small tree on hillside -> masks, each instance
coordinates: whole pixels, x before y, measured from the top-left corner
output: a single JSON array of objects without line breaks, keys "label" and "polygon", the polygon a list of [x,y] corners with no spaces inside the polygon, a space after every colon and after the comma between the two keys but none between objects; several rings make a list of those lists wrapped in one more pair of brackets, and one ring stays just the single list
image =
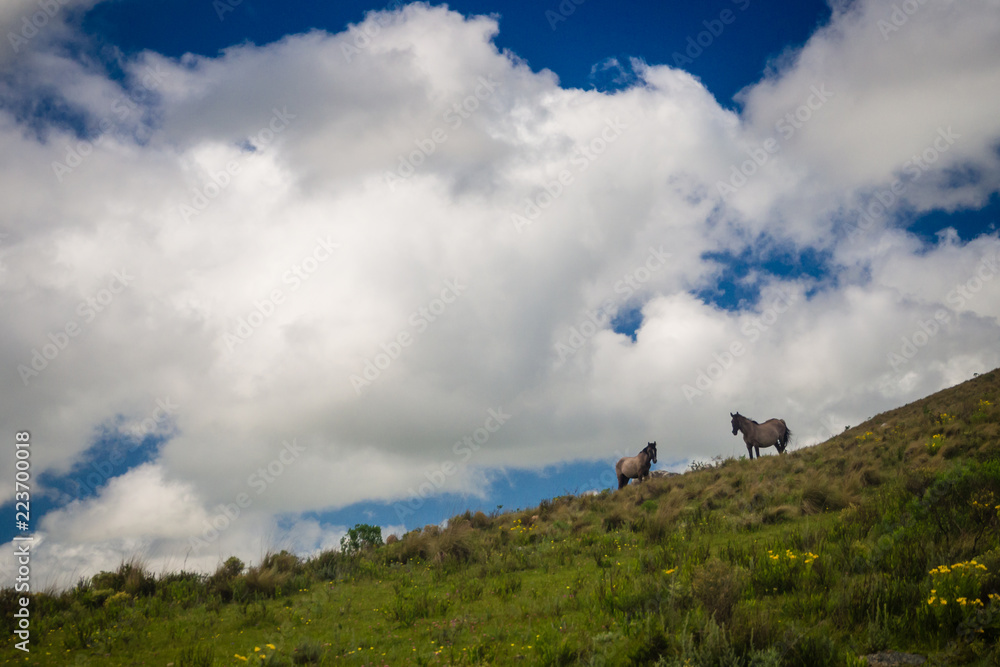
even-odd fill
[{"label": "small tree on hillside", "polygon": [[342,552],[348,555],[354,555],[363,550],[373,549],[383,545],[383,541],[381,533],[381,527],[364,524],[356,524],[354,527],[349,529],[347,534],[341,540],[341,548]]}]

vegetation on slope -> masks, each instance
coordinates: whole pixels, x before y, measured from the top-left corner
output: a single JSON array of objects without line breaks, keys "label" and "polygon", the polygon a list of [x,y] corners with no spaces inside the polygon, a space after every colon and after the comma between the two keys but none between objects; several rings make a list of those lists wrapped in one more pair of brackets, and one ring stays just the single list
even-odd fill
[{"label": "vegetation on slope", "polygon": [[[102,573],[66,592],[32,596],[32,653],[16,651],[10,638],[0,654],[11,663],[49,665],[405,665],[466,664],[861,665],[859,656],[890,648],[929,655],[936,664],[997,664],[1000,654],[1000,374],[996,371],[877,417],[818,446],[754,460],[721,460],[685,473],[595,495],[556,497],[531,510],[491,515],[466,513],[384,544],[376,527],[356,526],[342,551],[330,551],[305,561],[287,553],[271,554],[251,569],[232,557],[209,577],[184,572],[154,577],[138,562],[126,562],[114,573]],[[0,608],[10,636],[15,594],[10,589],[0,592]]]}]

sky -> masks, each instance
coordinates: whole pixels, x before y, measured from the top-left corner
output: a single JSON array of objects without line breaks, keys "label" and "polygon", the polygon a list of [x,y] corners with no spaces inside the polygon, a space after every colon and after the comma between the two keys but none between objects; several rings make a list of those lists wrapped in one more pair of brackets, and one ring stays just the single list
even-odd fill
[{"label": "sky", "polygon": [[[532,507],[547,498],[614,487],[614,461],[658,442],[658,469],[685,471],[692,462],[746,454],[728,415],[785,419],[793,434],[791,451],[821,442],[845,427],[1000,366],[1000,3],[995,0],[807,2],[609,3],[583,0],[529,4],[479,0],[448,5],[278,2],[255,0],[16,0],[0,4],[0,369],[0,422],[11,446],[0,463],[5,517],[0,585],[14,579],[13,537],[32,535],[34,586],[62,587],[136,557],[154,571],[211,571],[232,554],[252,563],[280,548],[306,556],[336,547],[349,526],[368,522],[396,535],[461,513]],[[31,511],[26,530],[14,522],[27,496]],[[15,496],[18,472],[29,495]]]}]

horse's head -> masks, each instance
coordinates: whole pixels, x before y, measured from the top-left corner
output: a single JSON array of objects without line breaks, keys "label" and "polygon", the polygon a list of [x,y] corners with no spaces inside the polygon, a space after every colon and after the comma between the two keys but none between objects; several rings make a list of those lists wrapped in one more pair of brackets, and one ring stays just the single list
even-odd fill
[{"label": "horse's head", "polygon": [[644,450],[650,457],[651,463],[657,463],[657,458],[656,441],[647,444],[646,448]]},{"label": "horse's head", "polygon": [[732,427],[732,432],[734,436],[738,433],[740,425],[739,424],[739,418],[740,416],[738,412],[736,414],[730,413],[732,419],[731,423]]}]

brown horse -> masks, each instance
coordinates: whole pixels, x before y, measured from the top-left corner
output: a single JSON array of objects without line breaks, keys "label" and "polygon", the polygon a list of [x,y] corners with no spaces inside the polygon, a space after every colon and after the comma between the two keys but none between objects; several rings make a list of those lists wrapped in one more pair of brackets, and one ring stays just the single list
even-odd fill
[{"label": "brown horse", "polygon": [[619,460],[615,467],[617,477],[620,489],[624,488],[629,482],[631,478],[637,478],[639,483],[649,477],[651,463],[657,463],[656,441],[648,444],[638,455],[631,457],[624,457]]},{"label": "brown horse", "polygon": [[780,454],[784,452],[792,434],[782,419],[771,419],[761,424],[737,413],[735,415],[731,413],[733,433],[734,437],[738,432],[742,431],[750,459],[754,458],[754,450],[758,459],[760,455],[759,448],[775,446]]}]

